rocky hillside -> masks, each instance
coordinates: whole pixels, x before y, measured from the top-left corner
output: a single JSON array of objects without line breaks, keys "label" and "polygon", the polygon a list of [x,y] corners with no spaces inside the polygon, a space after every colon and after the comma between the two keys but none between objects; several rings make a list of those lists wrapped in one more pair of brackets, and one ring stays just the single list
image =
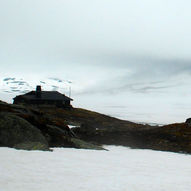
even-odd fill
[{"label": "rocky hillside", "polygon": [[137,124],[129,121],[121,120],[101,114],[83,109],[75,108],[71,110],[56,109],[46,108],[41,107],[40,110],[44,112],[46,110],[46,115],[51,116],[56,116],[60,119],[64,119],[66,123],[77,126],[77,128],[74,128],[73,131],[78,137],[86,141],[98,144],[118,145],[127,146],[132,148],[151,149],[165,151],[181,152],[186,153],[191,153],[191,127],[184,123],[167,125],[165,126],[153,126]]},{"label": "rocky hillside", "polygon": [[[34,150],[50,150],[50,147],[70,147],[77,148],[102,150],[103,148],[101,146],[89,143],[82,140],[77,137],[74,133],[67,125],[66,121],[63,119],[53,115],[47,115],[47,113],[37,108],[33,107],[26,106],[20,105],[9,104],[0,101],[0,146],[4,146],[11,147],[19,149]],[[53,110],[56,108],[52,108]]]},{"label": "rocky hillside", "polygon": [[[3,102],[0,102],[0,146],[8,146],[18,148],[34,149],[40,147],[40,149],[47,150],[51,147],[68,147],[94,149],[102,149],[101,145],[107,144],[110,145],[119,145],[128,146],[134,148],[149,149],[187,153],[191,153],[191,127],[184,123],[178,124],[174,124],[160,127],[156,126],[143,125],[115,118],[87,110],[76,108],[69,110],[65,110],[60,108],[43,106],[39,107],[24,106],[7,104]],[[69,129],[69,125],[75,126],[76,128]],[[20,134],[15,134],[16,132]]]}]

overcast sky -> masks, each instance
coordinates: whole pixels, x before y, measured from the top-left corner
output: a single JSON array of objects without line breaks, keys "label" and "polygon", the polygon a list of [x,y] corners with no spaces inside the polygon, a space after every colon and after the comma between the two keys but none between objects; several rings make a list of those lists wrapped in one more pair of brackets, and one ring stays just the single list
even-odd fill
[{"label": "overcast sky", "polygon": [[[75,100],[74,105],[78,107],[83,107],[130,120],[163,123],[180,122],[191,116],[191,27],[191,2],[187,0],[100,0],[93,1],[83,0],[0,0],[0,69],[1,83],[5,77],[14,77],[24,79],[35,86],[34,79],[59,78],[72,81],[72,93]],[[1,91],[0,99],[8,101],[14,96]]]}]

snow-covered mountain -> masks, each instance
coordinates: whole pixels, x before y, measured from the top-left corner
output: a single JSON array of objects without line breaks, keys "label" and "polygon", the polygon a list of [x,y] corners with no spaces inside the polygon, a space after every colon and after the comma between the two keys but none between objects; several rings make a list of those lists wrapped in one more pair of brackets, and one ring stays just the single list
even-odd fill
[{"label": "snow-covered mountain", "polygon": [[41,85],[43,90],[50,91],[58,91],[67,95],[69,94],[69,89],[71,85],[72,82],[68,80],[64,80],[59,78],[48,78],[37,80],[34,79],[30,81],[25,80],[21,78],[9,77],[5,77],[7,78],[0,79],[1,83],[0,84],[0,91],[6,93],[22,94],[26,93],[35,89],[36,85]]}]

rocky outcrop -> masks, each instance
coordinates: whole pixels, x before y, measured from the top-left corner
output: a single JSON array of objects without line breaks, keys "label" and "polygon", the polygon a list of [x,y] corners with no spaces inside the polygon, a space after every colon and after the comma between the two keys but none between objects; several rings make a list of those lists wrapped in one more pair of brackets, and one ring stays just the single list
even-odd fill
[{"label": "rocky outcrop", "polygon": [[[103,149],[100,145],[118,145],[127,146],[133,148],[152,149],[156,150],[191,153],[191,136],[190,119],[185,122],[187,123],[174,124],[163,126],[151,126],[138,124],[123,120],[118,119],[98,113],[82,109],[74,108],[69,110],[53,107],[37,107],[7,104],[3,102],[0,102],[0,146],[8,146],[17,148],[28,149],[26,150],[36,149],[47,150],[48,147],[65,147],[89,149],[94,149],[99,150]],[[68,123],[78,127],[71,130],[68,126]]]},{"label": "rocky outcrop", "polygon": [[27,150],[38,150],[47,151],[51,151],[53,150],[49,149],[48,145],[44,144],[40,142],[23,142],[25,143],[21,143],[14,145],[14,148],[18,149]]},{"label": "rocky outcrop", "polygon": [[40,130],[36,128],[28,122],[22,118],[15,115],[11,113],[3,112],[1,112],[0,115],[0,146],[3,146],[14,147],[16,144],[19,149],[18,144],[25,143],[33,142],[37,142],[41,144],[45,147],[48,148],[48,144],[45,138],[42,134]]},{"label": "rocky outcrop", "polygon": [[191,127],[191,118],[186,119],[186,122],[185,123],[189,126],[187,127]]},{"label": "rocky outcrop", "polygon": [[[9,104],[0,101],[0,146],[4,146],[13,147],[18,149],[33,150],[49,150],[49,147],[67,147],[89,149],[94,149],[99,150],[103,149],[102,147],[80,140],[67,125],[66,120],[56,115],[55,116],[39,109],[35,107],[21,105]],[[57,109],[56,107],[51,109]]]},{"label": "rocky outcrop", "polygon": [[67,130],[67,131],[60,128],[56,126],[48,125],[47,126],[47,130],[49,137],[49,143],[54,147],[58,147],[62,146],[63,147],[68,147],[82,149],[87,149],[100,150],[104,150],[101,146],[87,142],[87,141],[80,140],[79,138],[75,137],[75,135],[71,130]]},{"label": "rocky outcrop", "polygon": [[89,142],[84,141],[80,139],[75,138],[71,138],[71,143],[73,144],[74,148],[85,149],[101,150],[107,150],[105,149],[100,145],[93,144]]}]

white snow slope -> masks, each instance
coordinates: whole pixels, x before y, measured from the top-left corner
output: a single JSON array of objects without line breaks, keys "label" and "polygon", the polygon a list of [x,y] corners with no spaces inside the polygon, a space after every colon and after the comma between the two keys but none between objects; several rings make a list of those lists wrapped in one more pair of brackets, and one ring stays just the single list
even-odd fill
[{"label": "white snow slope", "polygon": [[176,191],[191,191],[191,183],[190,179],[191,175],[191,156],[187,155],[165,152],[146,150],[134,150],[123,147],[110,146],[106,147],[111,151],[101,151],[83,150],[63,148],[58,148],[54,149],[54,152],[30,151],[15,150],[8,148],[0,148],[1,157],[0,158],[0,191],[84,191]]}]

